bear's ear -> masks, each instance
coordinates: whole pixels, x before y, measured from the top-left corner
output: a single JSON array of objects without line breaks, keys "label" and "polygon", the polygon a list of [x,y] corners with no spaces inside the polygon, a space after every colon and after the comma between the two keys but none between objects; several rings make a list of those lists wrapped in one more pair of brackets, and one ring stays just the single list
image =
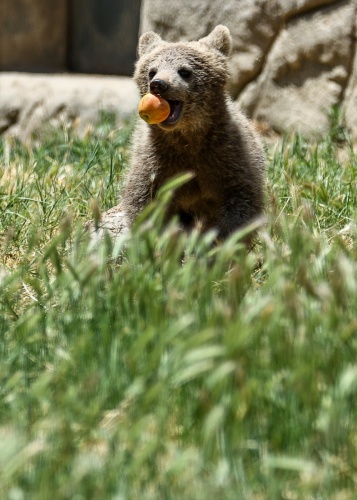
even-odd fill
[{"label": "bear's ear", "polygon": [[146,53],[150,52],[153,48],[159,44],[162,40],[160,36],[154,32],[150,31],[143,34],[139,39],[138,52],[139,57],[140,57]]},{"label": "bear's ear", "polygon": [[213,48],[221,52],[223,55],[228,56],[231,54],[232,48],[232,38],[229,30],[226,26],[222,25],[217,25],[214,29],[209,35],[199,40],[199,42],[204,44],[211,48]]}]

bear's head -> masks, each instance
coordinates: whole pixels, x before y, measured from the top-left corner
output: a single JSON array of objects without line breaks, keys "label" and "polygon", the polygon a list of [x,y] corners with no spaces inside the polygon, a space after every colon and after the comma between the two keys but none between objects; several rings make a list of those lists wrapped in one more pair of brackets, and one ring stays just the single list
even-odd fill
[{"label": "bear's head", "polygon": [[136,64],[134,79],[142,96],[148,92],[160,95],[170,103],[170,115],[166,120],[158,125],[161,129],[172,130],[179,128],[191,129],[201,123],[207,123],[219,109],[222,110],[221,101],[226,99],[226,88],[228,77],[227,59],[232,49],[232,41],[229,30],[225,26],[219,25],[207,36],[197,41],[172,43],[163,41],[159,35],[153,32],[144,33],[140,38],[138,47],[139,59]]}]

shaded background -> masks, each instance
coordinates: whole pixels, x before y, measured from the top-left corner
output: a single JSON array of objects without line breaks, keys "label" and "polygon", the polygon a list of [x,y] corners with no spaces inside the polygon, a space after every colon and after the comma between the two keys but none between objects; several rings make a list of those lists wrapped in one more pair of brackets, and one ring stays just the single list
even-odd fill
[{"label": "shaded background", "polygon": [[0,71],[57,72],[66,71],[122,75],[132,75],[136,54],[136,48],[139,29],[141,0],[68,0],[59,2],[55,0],[0,0]]},{"label": "shaded background", "polygon": [[[197,39],[208,34],[216,24],[225,24],[230,29],[233,39],[233,51],[229,62],[230,72],[229,91],[237,106],[259,125],[260,129],[280,133],[300,133],[310,137],[320,137],[329,133],[338,116],[343,116],[344,123],[357,145],[357,0],[59,0],[0,0],[0,132],[17,133],[32,124],[57,118],[64,109],[67,119],[81,120],[84,130],[94,108],[98,109],[114,111],[118,117],[130,109],[135,113],[137,96],[135,84],[129,81],[133,73],[139,31],[155,31],[168,41]],[[36,78],[35,73],[47,73]],[[58,79],[64,71],[66,78]]]}]

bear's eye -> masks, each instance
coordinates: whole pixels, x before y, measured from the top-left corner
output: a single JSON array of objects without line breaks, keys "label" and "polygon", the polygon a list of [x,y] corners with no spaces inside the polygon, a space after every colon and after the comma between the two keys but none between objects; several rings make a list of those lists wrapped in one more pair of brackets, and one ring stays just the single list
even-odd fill
[{"label": "bear's eye", "polygon": [[156,73],[156,70],[150,70],[148,74],[150,80],[151,80],[155,77]]},{"label": "bear's eye", "polygon": [[192,73],[192,71],[186,68],[182,68],[178,70],[178,74],[185,80],[188,80],[190,77]]}]

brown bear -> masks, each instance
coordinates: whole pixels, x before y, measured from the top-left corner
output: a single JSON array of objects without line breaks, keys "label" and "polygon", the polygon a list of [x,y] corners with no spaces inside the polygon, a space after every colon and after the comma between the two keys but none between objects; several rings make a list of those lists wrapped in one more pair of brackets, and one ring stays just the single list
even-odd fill
[{"label": "brown bear", "polygon": [[259,141],[247,119],[237,111],[227,92],[227,82],[229,75],[227,63],[232,46],[232,41],[228,27],[218,25],[208,36],[197,41],[172,43],[163,41],[159,35],[153,32],[144,33],[139,40],[139,58],[137,62],[134,77],[142,96],[149,92],[157,94],[170,103],[170,113],[166,120],[158,124],[148,124],[139,119],[134,133],[130,168],[127,175],[121,207],[125,212],[130,227],[140,212],[155,196],[159,188],[171,178],[182,173],[191,172],[194,176],[176,191],[168,210],[168,217],[177,216],[183,227],[189,229],[196,225],[203,230],[216,229],[218,238],[224,238],[258,218],[262,215],[264,203],[264,155]]}]

